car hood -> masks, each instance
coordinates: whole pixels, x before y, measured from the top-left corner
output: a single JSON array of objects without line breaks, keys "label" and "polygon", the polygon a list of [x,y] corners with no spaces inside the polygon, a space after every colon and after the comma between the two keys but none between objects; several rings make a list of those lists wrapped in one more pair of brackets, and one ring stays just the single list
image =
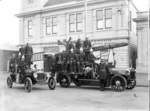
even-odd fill
[{"label": "car hood", "polygon": [[113,74],[126,74],[127,72],[127,70],[123,69],[111,68],[110,69],[110,73]]}]

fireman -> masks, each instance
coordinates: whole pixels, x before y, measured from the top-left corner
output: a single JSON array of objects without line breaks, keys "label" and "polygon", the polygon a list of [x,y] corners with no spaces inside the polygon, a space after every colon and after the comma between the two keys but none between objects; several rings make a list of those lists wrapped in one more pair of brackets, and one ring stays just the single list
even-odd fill
[{"label": "fireman", "polygon": [[98,71],[100,83],[100,90],[103,91],[104,91],[105,83],[107,75],[107,62],[106,64],[105,60],[101,60],[101,62],[99,66],[98,67]]},{"label": "fireman", "polygon": [[75,57],[73,49],[71,49],[71,50],[68,54],[68,60],[70,71],[70,72],[74,73],[72,72],[75,72],[75,66],[74,65],[75,61]]},{"label": "fireman", "polygon": [[88,55],[89,53],[90,55],[91,43],[88,38],[87,36],[86,39],[83,43],[83,47],[85,55],[85,59],[87,62],[88,57],[87,59]]}]

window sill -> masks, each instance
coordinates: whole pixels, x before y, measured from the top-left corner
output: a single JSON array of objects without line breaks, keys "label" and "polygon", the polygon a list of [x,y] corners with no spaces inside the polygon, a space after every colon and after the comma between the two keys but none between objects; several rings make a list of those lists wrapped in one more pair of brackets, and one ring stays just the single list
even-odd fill
[{"label": "window sill", "polygon": [[113,31],[113,29],[111,27],[110,29],[106,29],[98,30],[96,28],[96,32],[102,32],[109,31]]},{"label": "window sill", "polygon": [[81,32],[69,32],[70,35],[75,34],[83,34],[82,30]]},{"label": "window sill", "polygon": [[57,34],[54,34],[50,35],[44,35],[44,37],[55,37],[59,35]]}]

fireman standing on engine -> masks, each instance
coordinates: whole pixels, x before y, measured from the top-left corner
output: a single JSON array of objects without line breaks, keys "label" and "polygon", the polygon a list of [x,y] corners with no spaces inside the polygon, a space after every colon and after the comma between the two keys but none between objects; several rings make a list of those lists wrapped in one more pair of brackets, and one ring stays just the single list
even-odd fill
[{"label": "fireman standing on engine", "polygon": [[21,45],[21,49],[20,47],[19,52],[21,54],[21,58],[25,53],[25,49],[24,45]]},{"label": "fireman standing on engine", "polygon": [[90,53],[91,46],[91,42],[89,40],[87,36],[86,39],[83,43],[83,47],[85,55],[85,59],[87,62],[88,57],[87,59],[89,53]]},{"label": "fireman standing on engine", "polygon": [[75,45],[75,48],[78,54],[80,53],[80,49],[82,46],[81,39],[79,37]]}]

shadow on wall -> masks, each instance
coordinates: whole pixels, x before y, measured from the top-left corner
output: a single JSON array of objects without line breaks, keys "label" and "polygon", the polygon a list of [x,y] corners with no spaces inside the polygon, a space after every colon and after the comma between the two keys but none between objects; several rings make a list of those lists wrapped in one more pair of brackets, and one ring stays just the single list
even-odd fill
[{"label": "shadow on wall", "polygon": [[2,50],[0,50],[0,71],[7,71],[8,64],[8,60],[11,58],[12,54],[18,54],[18,51]]}]

